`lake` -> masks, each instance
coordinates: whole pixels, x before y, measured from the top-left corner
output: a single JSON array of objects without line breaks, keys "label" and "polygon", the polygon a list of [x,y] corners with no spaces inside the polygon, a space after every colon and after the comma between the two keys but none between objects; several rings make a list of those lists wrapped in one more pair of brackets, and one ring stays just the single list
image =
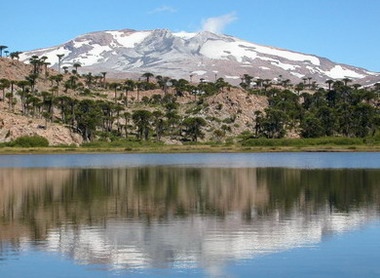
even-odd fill
[{"label": "lake", "polygon": [[62,154],[40,155],[0,155],[0,277],[241,277],[380,277],[380,153],[221,153],[217,154]]}]

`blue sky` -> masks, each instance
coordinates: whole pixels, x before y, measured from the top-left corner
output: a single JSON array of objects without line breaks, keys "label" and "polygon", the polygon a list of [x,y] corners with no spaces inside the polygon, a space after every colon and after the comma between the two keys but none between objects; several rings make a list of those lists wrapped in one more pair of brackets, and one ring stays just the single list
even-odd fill
[{"label": "blue sky", "polygon": [[58,45],[82,34],[94,31],[126,29],[146,30],[162,28],[178,31],[196,32],[202,30],[209,30],[234,36],[252,42],[325,57],[337,62],[353,65],[380,72],[380,37],[378,33],[380,26],[380,0],[230,0],[147,0],[143,1],[115,0],[35,0],[31,1],[19,0],[1,2],[0,9],[0,44],[9,46],[9,51],[21,51]]}]

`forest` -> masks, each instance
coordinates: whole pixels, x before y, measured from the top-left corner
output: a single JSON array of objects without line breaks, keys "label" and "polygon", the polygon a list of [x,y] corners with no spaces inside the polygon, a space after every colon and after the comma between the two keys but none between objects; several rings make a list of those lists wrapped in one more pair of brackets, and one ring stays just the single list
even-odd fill
[{"label": "forest", "polygon": [[[46,57],[33,56],[27,65],[28,73],[23,79],[0,78],[0,97],[5,111],[31,118],[44,118],[46,128],[52,124],[60,124],[81,135],[84,143],[100,141],[113,142],[121,140],[155,142],[166,142],[171,139],[178,143],[241,142],[247,145],[254,145],[262,139],[302,138],[358,138],[377,142],[380,120],[379,105],[380,83],[365,87],[348,78],[340,80],[328,80],[323,84],[318,84],[310,78],[303,78],[301,82],[294,84],[280,76],[264,80],[244,74],[239,85],[231,85],[221,77],[214,80],[202,80],[198,83],[183,79],[176,79],[146,72],[136,79],[109,79],[106,71],[97,74],[85,73],[80,74],[80,63],[73,64],[71,68],[65,66],[56,71],[50,69]],[[224,101],[211,105],[216,96],[227,92],[231,97],[237,92],[243,92],[248,98],[252,96],[265,101],[266,105],[258,109],[247,107],[252,116],[243,126],[235,121],[241,111],[237,110],[233,113],[220,117],[210,112],[219,110],[223,112],[226,105]],[[10,60],[12,65],[19,65],[17,52],[2,58]]]}]

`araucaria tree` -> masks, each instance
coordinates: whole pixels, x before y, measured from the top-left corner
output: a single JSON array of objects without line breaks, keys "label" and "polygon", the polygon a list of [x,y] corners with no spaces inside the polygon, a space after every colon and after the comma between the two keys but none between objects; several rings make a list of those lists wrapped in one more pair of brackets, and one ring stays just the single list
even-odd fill
[{"label": "araucaria tree", "polygon": [[284,137],[290,129],[294,130],[298,129],[301,137],[310,138],[329,136],[360,137],[372,136],[380,126],[380,119],[376,96],[371,90],[363,89],[355,85],[349,86],[350,79],[345,79],[342,81],[336,81],[326,80],[329,90],[320,89],[313,94],[304,93],[299,94],[303,88],[299,89],[296,87],[299,97],[287,90],[277,91],[271,90],[267,92],[271,95],[268,99],[269,105],[264,114],[258,115],[255,122],[255,133],[257,137],[278,138]]},{"label": "araucaria tree", "polygon": [[203,118],[199,117],[189,117],[184,120],[182,124],[183,124],[185,134],[185,138],[190,138],[191,141],[196,142],[198,141],[198,138],[202,138],[204,134],[202,131],[202,127],[206,125],[206,121]]},{"label": "araucaria tree", "polygon": [[[137,80],[127,79],[122,81],[113,79],[106,83],[106,72],[78,75],[79,62],[73,64],[74,71],[65,70],[65,74],[54,73],[54,69],[47,70],[48,62],[46,57],[31,56],[30,61],[30,70],[24,80],[14,81],[3,76],[0,80],[0,99],[7,102],[8,111],[22,112],[24,117],[45,118],[47,123],[62,124],[81,135],[84,141],[103,140],[112,141],[124,138],[133,141],[132,135],[142,141],[152,140],[161,141],[186,141],[197,142],[206,137],[221,143],[224,138],[232,141],[238,132],[244,131],[239,138],[248,138],[254,140],[261,137],[272,139],[287,137],[313,138],[318,137],[353,137],[368,138],[372,136],[371,141],[378,140],[374,134],[379,132],[380,122],[380,82],[371,88],[363,87],[348,78],[340,80],[328,80],[320,87],[315,86],[310,77],[305,77],[303,81],[295,85],[289,84],[290,80],[282,76],[277,80],[254,78],[248,74],[242,74],[240,88],[233,86],[220,77],[211,82],[202,78],[197,84],[184,79],[175,79],[158,74],[152,82],[153,74],[148,72],[141,75]],[[269,104],[255,112],[253,102],[253,95]],[[18,53],[11,53],[10,57],[14,59],[18,57]],[[7,58],[0,61],[9,63]],[[18,61],[10,61],[13,66]],[[60,60],[64,57],[58,54]]]},{"label": "araucaria tree", "polygon": [[95,134],[97,129],[100,125],[102,120],[102,112],[100,108],[95,101],[89,99],[85,99],[80,101],[76,107],[75,112],[75,117],[77,125],[77,129],[80,133],[85,141],[91,141],[95,138]]},{"label": "araucaria tree", "polygon": [[143,139],[148,140],[149,136],[150,126],[150,121],[152,117],[152,113],[150,111],[144,110],[135,110],[132,115],[132,119],[135,124],[137,128],[137,138],[141,140]]},{"label": "araucaria tree", "polygon": [[2,54],[3,50],[8,48],[8,47],[4,45],[0,45],[0,57],[2,57]]}]

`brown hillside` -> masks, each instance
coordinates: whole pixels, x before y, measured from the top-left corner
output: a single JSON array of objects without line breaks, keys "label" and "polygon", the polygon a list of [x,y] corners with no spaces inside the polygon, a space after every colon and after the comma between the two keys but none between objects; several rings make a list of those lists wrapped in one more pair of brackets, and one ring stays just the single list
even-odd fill
[{"label": "brown hillside", "polygon": [[[22,116],[20,112],[21,109],[17,104],[14,111],[9,111],[7,101],[2,101],[2,92],[0,95],[1,100],[0,105],[0,142],[9,142],[21,136],[30,136],[37,135],[42,136],[48,139],[50,145],[78,145],[82,143],[82,138],[77,134],[73,134],[69,129],[58,124],[50,124],[46,126],[45,120]],[[0,79],[4,78],[9,80],[18,81],[25,80],[25,76],[29,75],[32,70],[32,66],[16,60],[12,60],[8,58],[0,58]],[[45,78],[39,78],[37,88],[40,90],[44,90],[49,86],[50,82]],[[57,74],[57,72],[51,69],[47,69],[49,74]]]},{"label": "brown hillside", "polygon": [[[229,137],[234,137],[242,132],[246,130],[252,131],[253,127],[254,111],[261,110],[268,106],[266,97],[248,94],[241,89],[232,87],[205,99],[202,105],[197,105],[194,99],[194,96],[186,92],[182,95],[177,97],[177,101],[180,105],[179,110],[179,114],[183,116],[200,117],[206,119],[207,125],[204,129],[205,136],[202,140],[224,140]],[[63,144],[67,145],[74,144],[78,145],[82,143],[81,135],[72,133],[68,128],[56,123],[45,123],[44,118],[26,117],[21,114],[20,97],[16,92],[15,97],[19,99],[14,109],[10,109],[8,99],[0,101],[0,142],[9,142],[20,136],[31,135],[38,135],[43,136],[49,140],[50,145],[58,145]],[[18,61],[7,58],[0,58],[0,79],[3,78],[16,81],[25,80],[25,76],[29,75],[33,68],[32,66]],[[128,111],[132,112],[136,109],[142,109],[153,110],[158,108],[137,102],[138,97],[141,101],[144,96],[149,98],[155,94],[164,95],[163,91],[159,89],[147,91],[140,91],[138,96],[136,91],[129,92],[129,100]],[[52,82],[48,80],[48,76],[58,74],[55,70],[49,69],[47,73],[41,73],[36,86],[38,92],[51,90]],[[114,90],[98,89],[96,98],[114,100]],[[66,94],[79,99],[86,97],[72,90],[68,90]],[[72,74],[65,74],[59,89],[60,94],[64,94],[63,85],[64,81],[69,79]],[[171,138],[161,138],[165,143],[180,143],[178,140]],[[221,130],[225,132],[222,138],[215,138],[216,132]],[[125,80],[112,80],[108,79],[109,82],[122,82]],[[174,89],[169,89],[168,94],[175,94]],[[20,89],[15,85],[15,92]],[[55,116],[59,117],[58,111]],[[2,97],[2,92],[0,92],[0,97]]]},{"label": "brown hillside", "polygon": [[0,58],[0,79],[5,78],[11,80],[15,80],[19,81],[22,80],[29,74],[31,70],[31,66],[15,60],[13,60],[6,58]]}]

